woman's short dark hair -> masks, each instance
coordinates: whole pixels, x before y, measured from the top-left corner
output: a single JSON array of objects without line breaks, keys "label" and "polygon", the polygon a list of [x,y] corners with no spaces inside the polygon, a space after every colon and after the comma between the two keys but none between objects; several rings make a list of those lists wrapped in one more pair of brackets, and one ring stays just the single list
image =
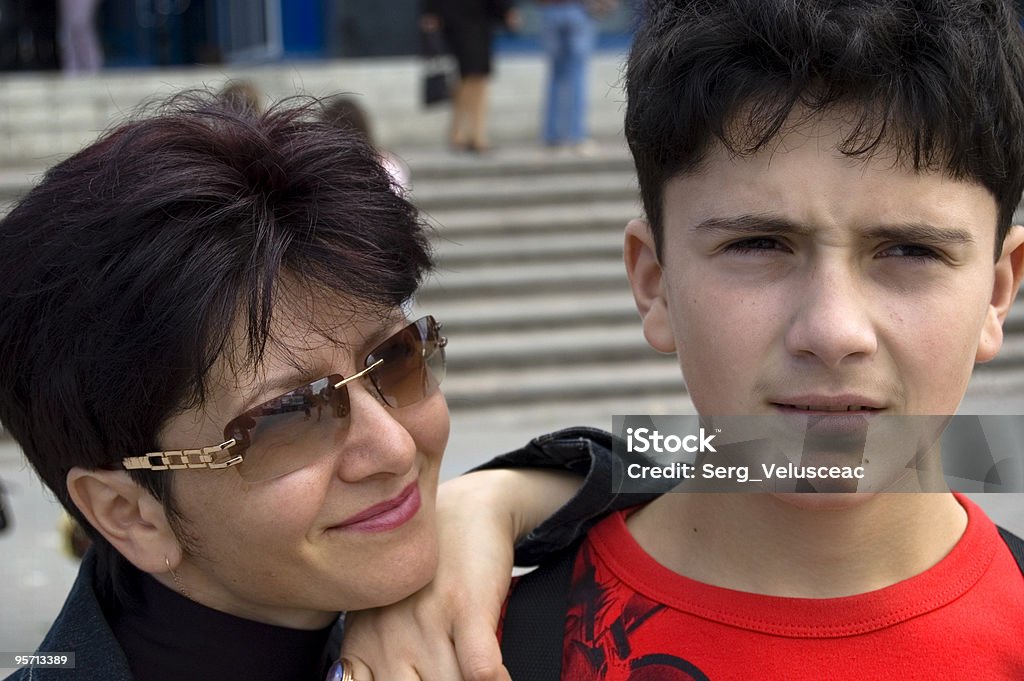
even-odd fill
[{"label": "woman's short dark hair", "polygon": [[674,176],[697,171],[712,142],[719,141],[731,152],[744,156],[765,148],[782,130],[796,108],[809,118],[841,105],[854,112],[854,123],[840,150],[853,157],[867,157],[885,145],[916,170],[939,169],[957,178],[978,182],[992,193],[998,205],[997,257],[1024,187],[1024,47],[1018,16],[1008,2],[998,0],[648,0],[645,20],[635,37],[626,72],[627,107],[625,131],[635,162],[644,205],[659,251],[663,232],[662,202],[665,183]]},{"label": "woman's short dark hair", "polygon": [[[428,236],[414,206],[394,192],[375,152],[360,136],[317,121],[318,102],[287,102],[264,113],[233,107],[208,93],[186,93],[170,100],[154,112],[120,126],[55,167],[0,223],[0,418],[47,485],[79,522],[87,523],[69,499],[65,478],[71,467],[98,468],[163,447],[157,440],[162,424],[181,410],[204,403],[211,366],[226,356],[257,365],[273,338],[271,316],[276,303],[295,290],[349,303],[358,314],[386,313],[410,298],[432,265]],[[132,471],[134,478],[162,500],[174,519],[170,474]],[[93,530],[102,571],[111,583],[123,559]],[[237,329],[243,329],[242,348],[237,348]]]}]

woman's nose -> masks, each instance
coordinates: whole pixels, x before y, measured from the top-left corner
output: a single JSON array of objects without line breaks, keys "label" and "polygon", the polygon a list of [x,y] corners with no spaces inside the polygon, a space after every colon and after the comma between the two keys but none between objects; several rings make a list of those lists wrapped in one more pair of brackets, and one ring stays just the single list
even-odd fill
[{"label": "woman's nose", "polygon": [[339,477],[348,482],[355,482],[373,476],[404,476],[414,464],[417,448],[416,442],[402,421],[398,410],[393,410],[382,403],[374,392],[374,388],[361,380],[348,384],[350,409],[348,428],[343,432],[339,431],[336,435],[339,452],[337,468]]}]

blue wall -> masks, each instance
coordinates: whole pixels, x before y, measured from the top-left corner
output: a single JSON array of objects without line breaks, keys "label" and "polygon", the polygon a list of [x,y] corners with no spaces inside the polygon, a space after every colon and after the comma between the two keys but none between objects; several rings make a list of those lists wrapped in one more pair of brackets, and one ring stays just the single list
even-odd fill
[{"label": "blue wall", "polygon": [[282,37],[285,56],[302,58],[323,57],[325,44],[325,10],[323,0],[284,0],[282,4]]}]

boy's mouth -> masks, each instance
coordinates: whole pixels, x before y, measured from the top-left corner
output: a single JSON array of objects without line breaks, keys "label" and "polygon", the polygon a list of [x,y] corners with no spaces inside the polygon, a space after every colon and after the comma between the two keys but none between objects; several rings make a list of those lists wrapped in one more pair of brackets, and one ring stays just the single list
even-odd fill
[{"label": "boy's mouth", "polygon": [[869,426],[872,417],[885,412],[882,403],[862,395],[846,395],[831,397],[815,395],[788,397],[771,403],[773,408],[792,425],[804,431],[806,438],[804,442],[805,450],[821,452],[843,452],[862,451]]},{"label": "boy's mouth", "polygon": [[789,413],[796,412],[811,415],[828,415],[844,413],[848,414],[867,415],[884,411],[884,402],[861,394],[849,393],[838,395],[809,394],[786,396],[770,400],[770,404],[776,409]]},{"label": "boy's mouth", "polygon": [[818,412],[822,413],[843,412],[874,412],[881,411],[881,407],[876,407],[860,404],[841,405],[819,404],[801,404],[779,403],[773,403],[774,407],[805,412]]}]

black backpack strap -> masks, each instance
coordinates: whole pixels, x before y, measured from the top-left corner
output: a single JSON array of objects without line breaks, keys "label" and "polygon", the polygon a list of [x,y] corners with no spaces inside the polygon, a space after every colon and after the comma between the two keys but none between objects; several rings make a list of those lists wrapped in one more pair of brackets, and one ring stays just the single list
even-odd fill
[{"label": "black backpack strap", "polygon": [[999,534],[1007,545],[1021,570],[1024,575],[1024,540],[1012,533],[1002,527],[998,527]]},{"label": "black backpack strap", "polygon": [[504,663],[513,681],[559,681],[561,674],[565,622],[573,568],[578,548],[578,543],[567,548],[533,571],[519,579],[508,601],[503,623],[501,647]]}]

